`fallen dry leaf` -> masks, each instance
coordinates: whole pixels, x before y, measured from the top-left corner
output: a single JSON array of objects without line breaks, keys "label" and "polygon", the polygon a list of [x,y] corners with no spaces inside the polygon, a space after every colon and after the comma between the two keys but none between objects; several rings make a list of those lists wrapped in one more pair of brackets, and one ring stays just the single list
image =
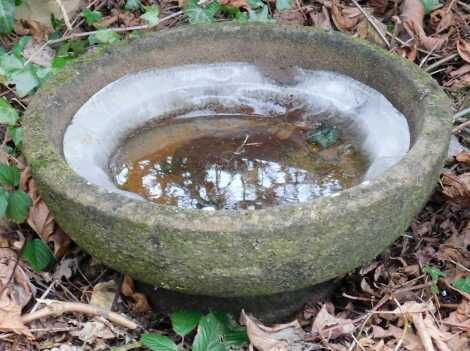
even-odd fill
[{"label": "fallen dry leaf", "polygon": [[[386,47],[386,45],[379,34],[366,18],[363,18],[357,26],[356,30],[359,36],[364,39],[368,40],[368,41],[384,48]],[[382,30],[384,33],[386,30],[386,26],[381,22],[376,21],[376,23]]]},{"label": "fallen dry leaf", "polygon": [[407,350],[412,351],[425,351],[421,343],[420,339],[413,331],[408,329],[406,333],[400,328],[392,324],[391,323],[386,330],[374,324],[373,329],[372,338],[382,339],[391,337],[394,338],[394,344],[396,345],[399,340],[403,340],[403,345]]},{"label": "fallen dry leaf", "polygon": [[368,3],[372,8],[373,9],[375,14],[381,15],[385,14],[385,12],[388,6],[389,2],[389,0],[369,0],[369,3]]},{"label": "fallen dry leaf", "polygon": [[315,318],[312,326],[311,333],[325,339],[334,339],[342,335],[349,334],[353,332],[355,328],[353,323],[351,319],[338,318],[328,312],[327,308],[327,304],[324,304]]},{"label": "fallen dry leaf", "polygon": [[436,37],[427,36],[423,29],[424,7],[420,0],[404,0],[402,4],[402,13],[401,15],[403,26],[408,34],[416,39],[418,43],[428,50],[437,51],[446,43],[447,39],[445,36],[434,36]]},{"label": "fallen dry leaf", "polygon": [[265,326],[253,317],[249,317],[242,309],[240,320],[241,324],[246,326],[249,339],[251,344],[259,351],[299,351],[303,349],[304,340],[303,339],[305,333],[297,320],[289,323],[276,325],[272,327]]},{"label": "fallen dry leaf", "polygon": [[221,0],[218,2],[222,5],[230,5],[239,8],[243,8],[248,9],[249,7],[247,2],[245,1],[247,0]]},{"label": "fallen dry leaf", "polygon": [[49,28],[37,21],[29,19],[30,20],[24,20],[16,21],[14,27],[16,33],[22,35],[26,35],[31,34],[35,41],[40,42],[45,42],[48,38]]},{"label": "fallen dry leaf", "polygon": [[335,25],[339,30],[344,32],[347,31],[351,31],[358,24],[361,19],[360,12],[359,15],[356,11],[352,14],[347,15],[343,13],[345,10],[342,11],[338,6],[338,0],[332,0],[331,5],[332,3],[332,18]]},{"label": "fallen dry leaf", "polygon": [[53,217],[44,201],[41,198],[38,192],[36,182],[32,179],[29,167],[26,167],[22,173],[20,181],[21,188],[27,192],[33,201],[33,204],[30,208],[29,213],[27,218],[27,222],[31,227],[41,238],[44,242],[53,244],[54,253],[56,257],[62,257],[66,252],[70,244],[70,239],[56,224]]},{"label": "fallen dry leaf", "polygon": [[435,28],[435,32],[440,33],[448,29],[453,25],[455,24],[454,19],[453,13],[451,10],[447,9],[439,9],[434,11],[430,14],[431,22],[432,26]]},{"label": "fallen dry leaf", "polygon": [[452,173],[448,172],[444,172],[441,176],[441,181],[442,191],[443,195],[447,197],[449,201],[450,201],[458,205],[466,206],[470,206],[470,173],[465,173],[458,176]]},{"label": "fallen dry leaf", "polygon": [[330,20],[330,16],[326,7],[322,6],[321,12],[317,12],[313,11],[308,14],[314,26],[325,29],[326,30],[330,30],[332,29],[332,25]]},{"label": "fallen dry leaf", "polygon": [[145,295],[141,293],[135,292],[135,286],[133,280],[129,275],[125,275],[121,287],[121,293],[125,296],[130,298],[135,301],[131,308],[138,313],[145,313],[151,311],[151,308]]},{"label": "fallen dry leaf", "polygon": [[470,40],[468,40],[460,39],[457,43],[457,50],[461,58],[465,61],[469,63],[470,63]]},{"label": "fallen dry leaf", "polygon": [[44,42],[39,42],[35,40],[29,40],[25,47],[23,51],[23,56],[31,62],[42,66],[49,67],[53,58],[55,54],[54,50],[48,46],[44,46]]},{"label": "fallen dry leaf", "polygon": [[91,294],[90,304],[94,305],[101,308],[105,310],[111,310],[117,291],[117,283],[113,280],[109,280],[111,281],[101,282],[96,284],[93,288],[92,295]]},{"label": "fallen dry leaf", "polygon": [[33,295],[33,287],[27,275],[21,266],[16,264],[17,256],[12,250],[5,248],[0,248],[0,330],[7,332],[12,332],[25,335],[31,338],[34,337],[30,332],[28,327],[23,324],[21,317],[22,309],[29,301]]},{"label": "fallen dry leaf", "polygon": [[117,337],[121,333],[111,326],[106,324],[100,320],[94,320],[83,323],[81,330],[73,331],[70,334],[77,337],[84,342],[88,344],[94,344],[97,340],[95,339],[113,339]]}]

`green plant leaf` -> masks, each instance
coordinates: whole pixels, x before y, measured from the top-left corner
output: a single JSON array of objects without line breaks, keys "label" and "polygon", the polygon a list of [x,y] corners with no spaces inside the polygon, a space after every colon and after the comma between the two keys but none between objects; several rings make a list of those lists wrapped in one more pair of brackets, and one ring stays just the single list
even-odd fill
[{"label": "green plant leaf", "polygon": [[7,100],[3,97],[1,98],[0,99],[0,124],[6,124],[10,126],[15,126],[19,118],[18,113],[15,108],[12,107]]},{"label": "green plant leaf", "polygon": [[31,240],[27,240],[23,249],[21,253],[21,257],[30,264],[33,269],[38,272],[44,270],[48,265],[52,263],[55,259],[49,248],[43,241],[39,239],[35,239]]},{"label": "green plant leaf", "polygon": [[140,8],[141,4],[140,0],[127,0],[124,7],[125,10],[135,10],[139,8]]},{"label": "green plant leaf", "polygon": [[250,8],[251,9],[256,10],[254,9],[259,9],[265,6],[265,3],[261,0],[247,0],[247,2]]},{"label": "green plant leaf", "polygon": [[31,65],[26,65],[22,69],[16,70],[11,73],[8,78],[10,83],[15,85],[17,94],[21,97],[27,96],[35,90],[41,83],[39,77],[37,76],[35,68]]},{"label": "green plant leaf", "polygon": [[217,319],[222,326],[223,334],[223,341],[226,347],[232,347],[230,348],[240,349],[242,345],[248,343],[249,339],[245,327],[239,325],[235,320],[232,315],[225,313],[215,312],[214,314]]},{"label": "green plant leaf", "polygon": [[445,275],[444,273],[435,267],[431,265],[426,265],[423,267],[423,271],[428,274],[431,278],[431,290],[434,294],[438,294],[439,290],[437,284],[439,277],[444,277]]},{"label": "green plant leaf", "polygon": [[121,38],[119,34],[116,32],[112,31],[108,29],[100,29],[96,32],[97,33],[90,36],[89,35],[89,40],[90,44],[102,43],[105,44],[110,44],[118,42]]},{"label": "green plant leaf", "polygon": [[31,198],[24,192],[17,190],[10,193],[8,201],[8,204],[6,213],[8,218],[18,223],[22,223],[26,219],[28,212],[29,208],[32,204]]},{"label": "green plant leaf", "polygon": [[425,14],[427,14],[433,10],[440,5],[440,4],[439,0],[421,0],[425,11]]},{"label": "green plant leaf", "polygon": [[249,15],[248,20],[251,22],[271,22],[275,21],[271,18],[270,19],[268,8],[267,6],[263,4],[264,5],[260,8],[255,10],[251,9],[248,10]]},{"label": "green plant leaf", "polygon": [[188,0],[184,8],[183,7],[183,12],[188,18],[190,23],[193,24],[211,23],[214,22],[214,15],[220,10],[220,6],[218,2],[214,1],[204,7],[198,4],[198,0]]},{"label": "green plant leaf", "polygon": [[0,188],[0,218],[4,218],[6,216],[6,212],[8,204],[8,202],[9,192],[2,188]]},{"label": "green plant leaf", "polygon": [[15,0],[0,0],[0,33],[8,33],[12,32],[14,19],[16,12],[16,7]]},{"label": "green plant leaf", "polygon": [[466,276],[458,279],[453,282],[452,285],[456,288],[466,293],[470,293],[470,274]]},{"label": "green plant leaf", "polygon": [[58,18],[53,14],[51,12],[50,21],[51,25],[54,30],[54,31],[58,31],[63,25],[64,27],[64,21]]},{"label": "green plant leaf", "polygon": [[226,348],[222,341],[223,341],[223,327],[216,317],[213,313],[210,313],[205,316],[201,318],[199,324],[196,335],[193,342],[192,347],[192,351],[225,351]]},{"label": "green plant leaf", "polygon": [[15,187],[19,185],[20,177],[20,173],[17,167],[5,164],[0,164],[0,184],[5,185],[9,185],[13,187]]},{"label": "green plant leaf", "polygon": [[320,125],[310,130],[306,133],[306,141],[312,144],[319,144],[322,148],[326,148],[334,144],[338,140],[339,136],[339,132],[336,126],[330,124],[322,123]]},{"label": "green plant leaf", "polygon": [[12,53],[17,57],[21,59],[23,58],[23,51],[27,44],[30,40],[33,37],[29,36],[21,36],[18,42],[14,45],[12,49]]},{"label": "green plant leaf", "polygon": [[179,336],[184,336],[191,332],[197,325],[203,314],[197,311],[191,311],[185,310],[183,311],[178,311],[171,314],[170,317],[173,329]]},{"label": "green plant leaf", "polygon": [[177,351],[177,346],[169,337],[160,335],[156,333],[145,333],[140,337],[140,342],[145,346],[154,351]]},{"label": "green plant leaf", "polygon": [[96,22],[100,20],[103,16],[101,12],[96,10],[92,10],[88,8],[86,8],[86,9],[82,11],[80,15],[85,19],[85,21],[88,25],[92,25]]},{"label": "green plant leaf", "polygon": [[3,54],[0,58],[0,71],[7,75],[16,70],[18,70],[23,69],[24,65],[22,60],[14,55],[10,54]]},{"label": "green plant leaf", "polygon": [[438,280],[440,276],[441,277],[445,277],[445,274],[437,268],[431,265],[426,265],[423,267],[423,271],[428,274],[429,274],[432,280]]},{"label": "green plant leaf", "polygon": [[276,0],[276,9],[279,11],[287,10],[292,8],[293,4],[292,5],[292,0]]},{"label": "green plant leaf", "polygon": [[152,26],[156,26],[159,22],[160,7],[156,5],[152,5],[148,6],[144,6],[144,10],[145,10],[144,14],[140,16],[143,20],[145,20],[148,24]]},{"label": "green plant leaf", "polygon": [[20,127],[8,127],[7,132],[8,130],[8,134],[17,148],[20,148],[22,143],[23,138],[22,128]]}]

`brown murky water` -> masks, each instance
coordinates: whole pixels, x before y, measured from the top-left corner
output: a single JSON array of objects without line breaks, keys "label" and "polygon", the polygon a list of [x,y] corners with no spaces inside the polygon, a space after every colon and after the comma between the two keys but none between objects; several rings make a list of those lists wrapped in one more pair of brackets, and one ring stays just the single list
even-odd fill
[{"label": "brown murky water", "polygon": [[343,136],[336,144],[323,150],[305,141],[305,125],[273,118],[246,116],[207,116],[161,122],[129,138],[117,152],[110,164],[111,173],[117,185],[122,189],[136,193],[151,201],[158,203],[188,208],[213,209],[259,209],[287,203],[305,202],[353,186],[359,182],[366,169],[366,158]]}]

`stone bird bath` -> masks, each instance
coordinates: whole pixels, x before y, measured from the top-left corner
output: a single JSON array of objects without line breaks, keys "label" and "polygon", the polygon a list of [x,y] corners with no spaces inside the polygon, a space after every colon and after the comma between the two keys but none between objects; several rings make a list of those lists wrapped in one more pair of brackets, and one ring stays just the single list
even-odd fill
[{"label": "stone bird bath", "polygon": [[[185,306],[237,309],[243,307],[271,318],[294,312],[314,293],[323,290],[322,283],[348,272],[374,258],[401,235],[427,200],[435,184],[447,150],[450,131],[450,107],[448,99],[436,83],[413,64],[357,39],[313,29],[277,26],[224,24],[220,25],[184,27],[174,30],[163,31],[133,42],[120,44],[88,54],[66,67],[47,82],[33,99],[24,118],[24,153],[31,167],[41,194],[60,225],[80,247],[110,267],[130,275],[142,282],[158,286],[157,299],[165,309]],[[400,161],[380,175],[344,191],[303,203],[282,205],[258,210],[221,210],[212,212],[161,205],[126,196],[92,184],[72,170],[64,158],[64,134],[77,111],[99,90],[123,76],[145,70],[192,64],[228,62],[251,62],[257,65],[293,67],[334,71],[347,75],[379,91],[407,118],[410,134],[410,149]],[[117,96],[115,109],[122,108]]]}]

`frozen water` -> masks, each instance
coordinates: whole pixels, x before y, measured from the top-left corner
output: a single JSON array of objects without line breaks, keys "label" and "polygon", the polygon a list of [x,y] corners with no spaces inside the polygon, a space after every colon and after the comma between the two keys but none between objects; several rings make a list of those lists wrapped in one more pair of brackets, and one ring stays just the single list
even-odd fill
[{"label": "frozen water", "polygon": [[161,70],[155,69],[127,75],[111,83],[92,96],[76,113],[64,136],[64,153],[66,160],[73,170],[88,181],[109,191],[118,192],[134,198],[140,198],[138,195],[118,189],[108,174],[109,160],[117,148],[131,132],[146,125],[149,121],[176,113],[182,118],[216,115],[216,106],[223,106],[225,111],[239,112],[240,106],[249,107],[255,114],[270,116],[286,113],[294,105],[307,110],[307,115],[315,116],[320,113],[328,112],[351,121],[361,137],[361,148],[368,156],[370,164],[363,180],[376,177],[395,164],[406,154],[410,146],[410,135],[406,118],[379,92],[347,76],[332,72],[293,68],[288,84],[276,81],[253,64],[233,62],[202,65],[190,65]]}]

